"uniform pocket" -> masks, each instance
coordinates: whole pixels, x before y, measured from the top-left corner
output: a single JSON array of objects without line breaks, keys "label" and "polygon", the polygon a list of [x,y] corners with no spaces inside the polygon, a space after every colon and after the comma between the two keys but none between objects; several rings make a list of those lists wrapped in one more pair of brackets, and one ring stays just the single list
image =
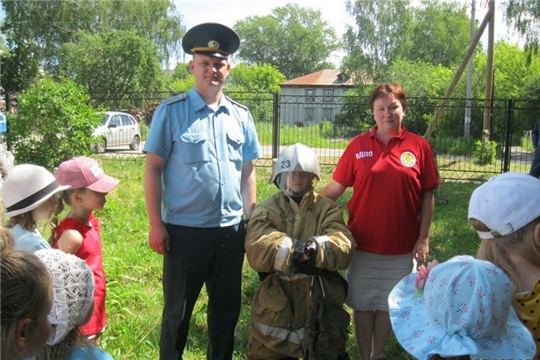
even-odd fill
[{"label": "uniform pocket", "polygon": [[196,133],[185,133],[181,135],[181,154],[183,161],[187,164],[191,163],[204,162],[208,162],[209,158],[207,142],[207,133],[203,132],[198,132]]},{"label": "uniform pocket", "polygon": [[292,313],[288,305],[288,299],[279,286],[274,282],[269,280],[273,280],[271,275],[267,280],[263,282],[257,291],[253,303],[253,319],[260,325],[259,330],[261,333],[267,336],[271,335],[274,327],[283,328],[288,321],[292,320]]},{"label": "uniform pocket", "polygon": [[[276,275],[272,274],[267,277],[259,287],[255,295],[252,308],[252,317],[250,325],[250,333],[252,338],[262,343],[271,352],[282,354],[280,359],[287,356],[295,358],[303,358],[305,354],[306,333],[305,326],[305,319],[300,323],[296,323],[295,315],[293,309],[292,303],[287,296],[280,281]],[[268,356],[267,359],[274,359],[274,357]]]},{"label": "uniform pocket", "polygon": [[242,147],[245,142],[245,137],[243,133],[237,132],[227,132],[227,139],[229,155],[229,159],[232,161],[242,161]]}]

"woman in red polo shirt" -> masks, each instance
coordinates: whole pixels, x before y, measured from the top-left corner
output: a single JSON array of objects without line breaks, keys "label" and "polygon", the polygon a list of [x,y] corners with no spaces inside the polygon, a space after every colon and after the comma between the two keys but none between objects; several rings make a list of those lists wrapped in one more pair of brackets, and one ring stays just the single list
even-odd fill
[{"label": "woman in red polo shirt", "polygon": [[393,287],[413,270],[413,258],[419,263],[426,262],[429,250],[429,234],[434,208],[434,190],[440,185],[433,154],[429,144],[423,137],[410,133],[402,123],[407,106],[406,94],[400,84],[381,84],[371,92],[370,105],[376,124],[371,131],[357,136],[350,142],[338,163],[332,179],[320,194],[334,200],[340,197],[348,187],[353,187],[353,193],[348,205],[349,218],[348,226],[357,244],[355,254],[347,272],[349,287],[347,303],[353,310],[356,340],[361,359],[366,360],[383,358],[384,350],[391,331],[391,325],[388,313],[388,296]]}]

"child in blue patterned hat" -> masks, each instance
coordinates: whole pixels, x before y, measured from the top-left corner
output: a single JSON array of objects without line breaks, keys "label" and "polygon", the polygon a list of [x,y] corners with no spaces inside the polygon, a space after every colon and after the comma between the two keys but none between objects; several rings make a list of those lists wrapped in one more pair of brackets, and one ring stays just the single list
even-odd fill
[{"label": "child in blue patterned hat", "polygon": [[530,333],[519,320],[512,306],[513,296],[513,284],[504,272],[489,262],[475,259],[470,256],[457,256],[444,263],[431,267],[429,273],[420,271],[407,276],[396,285],[389,296],[389,309],[392,326],[396,337],[405,350],[418,359],[424,360],[443,359],[530,359],[534,356],[536,347]]}]

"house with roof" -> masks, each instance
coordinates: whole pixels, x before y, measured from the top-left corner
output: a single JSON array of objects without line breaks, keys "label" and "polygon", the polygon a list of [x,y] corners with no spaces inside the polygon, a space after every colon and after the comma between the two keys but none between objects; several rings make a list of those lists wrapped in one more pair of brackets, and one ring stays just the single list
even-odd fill
[{"label": "house with roof", "polygon": [[343,105],[342,95],[349,90],[353,88],[353,80],[340,70],[332,69],[325,69],[280,83],[281,92],[280,111],[280,120],[282,125],[290,125],[305,126],[314,124],[318,124],[325,120],[333,122],[335,116],[341,109]]}]

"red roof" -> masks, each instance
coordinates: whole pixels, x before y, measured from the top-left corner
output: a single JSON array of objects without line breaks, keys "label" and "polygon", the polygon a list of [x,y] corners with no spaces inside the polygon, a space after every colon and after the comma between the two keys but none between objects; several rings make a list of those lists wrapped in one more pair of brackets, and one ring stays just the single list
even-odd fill
[{"label": "red roof", "polygon": [[281,86],[313,86],[317,85],[322,86],[352,86],[353,82],[351,78],[339,70],[333,69],[325,69],[293,79],[284,82],[279,84]]}]

